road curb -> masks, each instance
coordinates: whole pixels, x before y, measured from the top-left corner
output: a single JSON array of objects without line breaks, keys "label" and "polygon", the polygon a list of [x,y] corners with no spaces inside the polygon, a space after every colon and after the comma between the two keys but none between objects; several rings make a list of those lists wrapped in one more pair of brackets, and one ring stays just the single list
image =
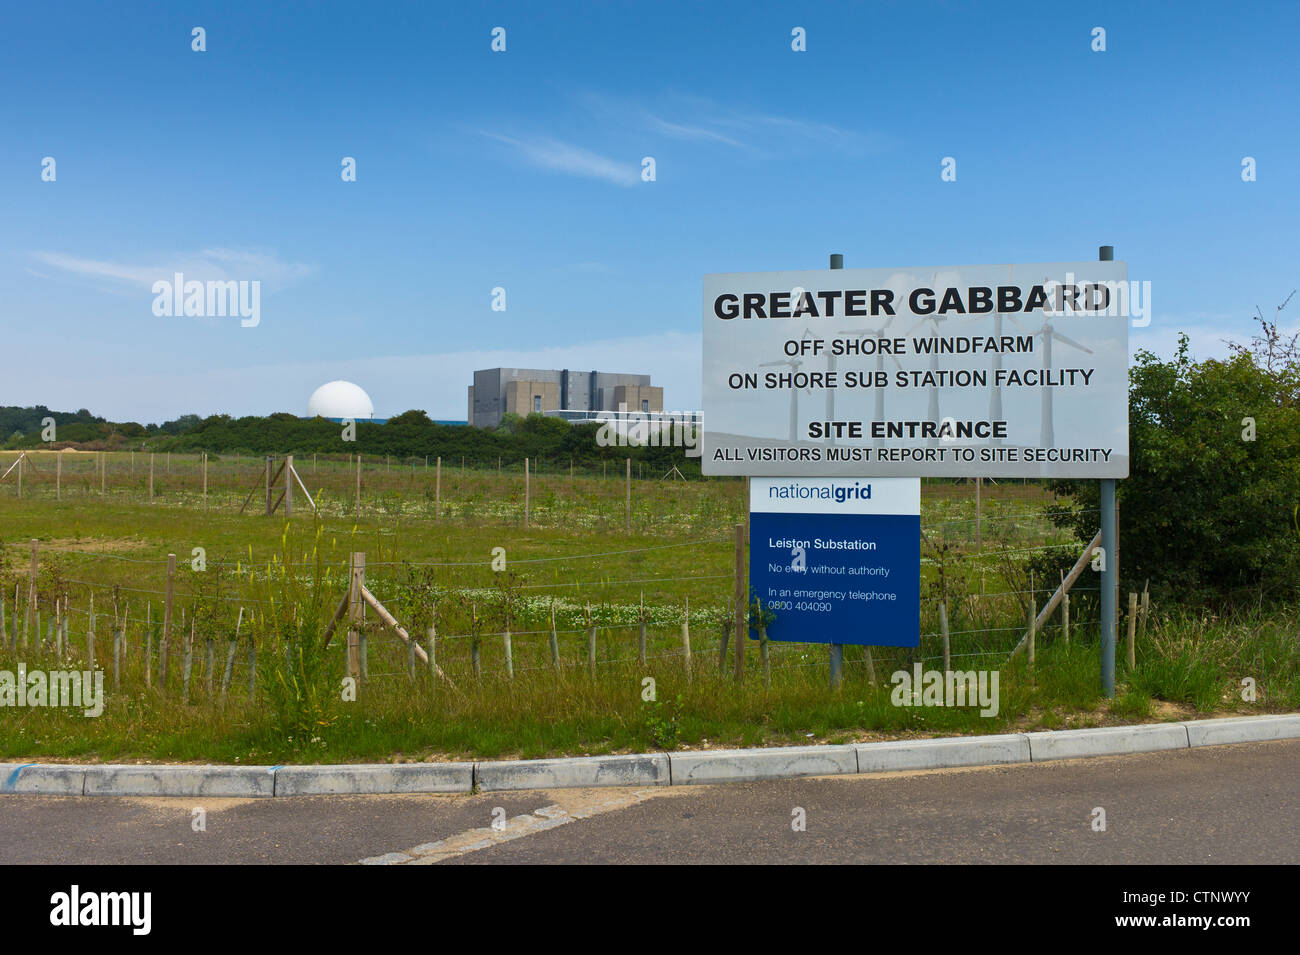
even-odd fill
[{"label": "road curb", "polygon": [[274,796],[436,793],[466,793],[472,790],[474,763],[351,764],[277,767],[274,777]]},{"label": "road curb", "polygon": [[474,763],[474,781],[480,791],[500,791],[618,786],[670,785],[670,756],[663,754],[637,754],[590,757],[484,762]]},{"label": "road curb", "polygon": [[292,766],[86,765],[0,763],[0,793],[57,795],[225,797],[279,797],[334,794],[459,793],[623,786],[670,786],[1016,764],[1300,738],[1300,713],[1074,730],[837,745],[762,748],[507,761]]},{"label": "road curb", "polygon": [[1030,762],[1030,743],[1025,733],[976,737],[951,738],[857,744],[858,773],[869,773],[1024,763]]},{"label": "road curb", "polygon": [[1191,747],[1262,741],[1300,737],[1300,716],[1292,713],[1260,717],[1236,717],[1183,723],[1187,730]]},{"label": "road curb", "polygon": [[1030,758],[1032,762],[1052,760],[1130,754],[1184,748],[1189,748],[1189,737],[1185,723],[1166,723],[1078,730],[1035,732],[1025,734],[1029,742]]},{"label": "road curb", "polygon": [[217,797],[269,797],[274,795],[274,767],[213,765],[197,766],[175,765],[107,765],[82,766],[84,774],[83,795]]},{"label": "road curb", "polygon": [[856,746],[851,745],[741,749],[672,753],[669,757],[672,770],[672,785],[680,785],[763,780],[826,775],[856,774],[858,770]]}]

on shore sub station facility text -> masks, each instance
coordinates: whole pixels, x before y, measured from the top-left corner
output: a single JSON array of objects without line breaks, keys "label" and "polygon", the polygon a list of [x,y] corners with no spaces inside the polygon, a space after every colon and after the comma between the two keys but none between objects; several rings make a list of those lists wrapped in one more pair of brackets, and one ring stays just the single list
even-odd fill
[{"label": "on shore sub station facility text", "polygon": [[769,640],[916,647],[919,642],[920,555],[920,477],[1124,478],[1128,472],[1128,282],[1125,262],[1099,262],[718,274],[703,279],[702,465],[704,474],[749,476],[750,593],[773,615],[766,632]]}]

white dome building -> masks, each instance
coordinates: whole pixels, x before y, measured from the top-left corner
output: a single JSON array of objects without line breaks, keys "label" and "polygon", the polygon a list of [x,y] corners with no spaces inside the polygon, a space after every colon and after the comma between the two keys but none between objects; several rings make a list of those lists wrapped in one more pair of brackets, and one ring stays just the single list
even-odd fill
[{"label": "white dome building", "polygon": [[326,383],[315,390],[307,403],[307,417],[320,417],[328,419],[337,419],[372,420],[374,416],[374,406],[368,394],[356,384],[341,380]]}]

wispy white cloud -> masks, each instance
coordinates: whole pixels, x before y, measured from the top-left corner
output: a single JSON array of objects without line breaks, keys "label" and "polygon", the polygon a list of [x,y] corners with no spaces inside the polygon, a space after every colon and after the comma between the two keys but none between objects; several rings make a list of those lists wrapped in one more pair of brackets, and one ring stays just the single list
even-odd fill
[{"label": "wispy white cloud", "polygon": [[482,130],[482,135],[512,147],[530,164],[550,171],[594,179],[625,187],[635,186],[640,180],[639,164],[631,162],[622,162],[603,156],[585,148],[547,137],[522,139]]},{"label": "wispy white cloud", "polygon": [[36,251],[31,255],[37,262],[64,272],[92,279],[108,279],[136,285],[151,286],[157,280],[170,280],[175,272],[183,272],[188,280],[206,281],[257,280],[273,289],[310,277],[316,270],[314,265],[285,261],[273,252],[257,249],[239,249],[214,247],[191,253],[175,253],[161,257],[157,263],[141,265],[103,259],[95,259],[47,251]]},{"label": "wispy white cloud", "polygon": [[651,130],[678,139],[698,141],[711,141],[738,148],[746,148],[746,144],[731,136],[704,126],[673,122],[648,112],[644,114],[646,123]]},{"label": "wispy white cloud", "polygon": [[877,132],[854,130],[806,117],[754,111],[728,106],[708,98],[691,95],[667,95],[651,106],[592,92],[578,94],[577,101],[588,113],[608,124],[634,127],[680,140],[717,144],[753,153],[762,157],[774,157],[805,152],[814,147],[852,153],[878,152],[893,147],[894,138]]}]

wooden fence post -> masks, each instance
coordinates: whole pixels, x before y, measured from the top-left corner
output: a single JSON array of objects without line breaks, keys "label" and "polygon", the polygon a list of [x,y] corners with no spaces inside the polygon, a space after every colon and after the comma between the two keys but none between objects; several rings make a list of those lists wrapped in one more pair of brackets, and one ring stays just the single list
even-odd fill
[{"label": "wooden fence post", "polygon": [[287,518],[292,518],[293,496],[293,482],[294,478],[293,455],[289,454],[286,458],[285,464],[283,468],[285,488],[283,493],[285,510],[283,515]]},{"label": "wooden fence post", "polygon": [[982,477],[976,477],[976,508],[975,531],[975,542],[977,551],[981,549],[982,537],[982,508],[981,504],[982,496]]},{"label": "wooden fence post", "polygon": [[173,620],[174,590],[174,585],[176,558],[175,554],[169,554],[167,561],[167,573],[165,591],[165,600],[163,630],[160,646],[159,678],[161,686],[165,693],[168,671],[168,658],[171,632]]},{"label": "wooden fence post", "polygon": [[556,629],[554,610],[554,600],[552,599],[550,604],[549,621],[549,645],[552,667],[558,671],[560,667],[560,662],[558,644],[558,637]]},{"label": "wooden fence post", "polygon": [[61,499],[61,482],[62,460],[62,448],[56,451],[56,501]]},{"label": "wooden fence post", "polygon": [[1033,675],[1035,663],[1036,637],[1036,627],[1037,607],[1036,596],[1032,591],[1031,584],[1030,603],[1030,613],[1027,652],[1028,667],[1030,675]]},{"label": "wooden fence post", "polygon": [[769,643],[766,632],[766,622],[764,618],[761,603],[761,598],[756,598],[757,627],[759,638],[763,686],[770,689],[770,652]]},{"label": "wooden fence post", "polygon": [[1069,593],[1065,586],[1064,573],[1065,572],[1061,571],[1061,588],[1063,592],[1061,600],[1061,623],[1063,640],[1067,646],[1070,642]]},{"label": "wooden fence post", "polygon": [[361,552],[353,552],[351,565],[348,614],[349,618],[349,629],[347,639],[347,664],[348,674],[356,680],[361,674],[360,651],[360,638],[362,626],[363,602],[360,591],[364,583],[365,553]]},{"label": "wooden fence post", "polygon": [[205,451],[202,458],[203,508],[205,512],[207,511],[208,481],[207,454]]},{"label": "wooden fence post", "polygon": [[264,465],[265,516],[269,517],[272,513],[272,459],[270,455],[266,455]]},{"label": "wooden fence post", "polygon": [[355,515],[359,518],[361,511],[361,456],[359,452],[356,456],[355,479]]},{"label": "wooden fence post", "polygon": [[154,498],[154,460],[155,456],[153,452],[150,452],[149,488],[149,501],[152,502]]},{"label": "wooden fence post", "polygon": [[689,623],[689,595],[685,599],[685,606],[681,632],[684,658],[684,668],[688,681],[691,675],[691,653]]},{"label": "wooden fence post", "polygon": [[[28,631],[38,604],[38,554],[39,542],[34,537],[30,542],[31,551],[29,591],[23,630],[23,646],[25,650],[28,645]],[[37,642],[40,638],[39,627],[39,620],[35,620]]]},{"label": "wooden fence post", "polygon": [[630,524],[631,506],[631,460],[629,456],[626,461],[625,496],[625,532],[630,533],[631,528]]},{"label": "wooden fence post", "polygon": [[524,527],[528,527],[530,523],[530,462],[527,456],[524,460],[525,498]]},{"label": "wooden fence post", "polygon": [[440,501],[441,479],[441,457],[439,456],[436,463],[435,488],[435,521],[440,520]]},{"label": "wooden fence post", "polygon": [[120,690],[120,670],[124,639],[124,626],[118,627],[116,619],[113,634],[113,647],[112,651],[113,657],[113,686],[115,691]]}]

